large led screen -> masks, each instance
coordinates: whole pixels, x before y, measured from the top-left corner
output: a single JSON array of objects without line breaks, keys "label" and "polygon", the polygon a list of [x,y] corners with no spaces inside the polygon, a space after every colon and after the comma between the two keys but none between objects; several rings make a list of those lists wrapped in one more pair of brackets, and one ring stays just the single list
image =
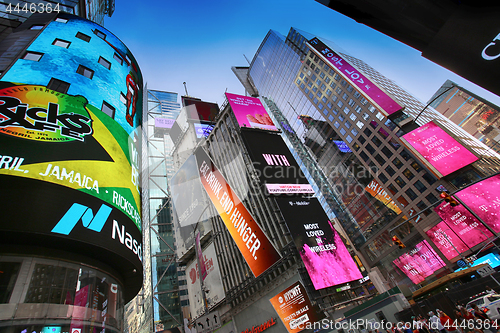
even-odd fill
[{"label": "large led screen", "polygon": [[199,99],[183,96],[182,97],[182,103],[185,107],[187,113],[188,119],[193,120],[198,122],[202,121],[207,122],[214,122],[219,112],[219,108],[217,104],[209,102],[205,102]]},{"label": "large led screen", "polygon": [[393,200],[391,196],[385,191],[377,181],[373,180],[372,180],[369,185],[366,186],[365,190],[369,193],[375,198],[381,202],[386,206],[392,210],[397,214],[399,214],[402,212],[401,210],[396,204]]},{"label": "large led screen", "polygon": [[460,205],[453,207],[448,203],[444,202],[437,206],[434,210],[443,220],[454,233],[470,248],[484,241],[492,236],[491,232],[470,213],[464,206]]},{"label": "large led screen", "polygon": [[304,287],[300,281],[299,281],[280,292],[269,300],[289,333],[294,333],[299,332],[305,329],[311,329],[315,323],[325,318],[324,313],[316,306],[312,305]]},{"label": "large led screen", "polygon": [[196,159],[201,181],[205,190],[212,202],[252,272],[257,277],[277,262],[281,257],[269,239],[219,171],[210,158],[200,146],[195,152]]},{"label": "large led screen", "polygon": [[265,186],[268,192],[272,194],[314,193],[314,190],[301,170],[295,159],[279,134],[267,132],[246,130],[242,130],[241,133],[243,140],[248,151],[254,167],[257,171],[261,184]]},{"label": "large led screen", "polygon": [[439,126],[436,122],[432,121],[406,134],[401,137],[403,143],[425,163],[437,177],[441,178],[470,164],[478,160],[478,158]]},{"label": "large led screen", "polygon": [[325,58],[335,68],[356,87],[367,96],[379,107],[381,112],[388,116],[402,109],[402,106],[400,105],[391,97],[374,83],[371,81],[347,61],[327,46],[317,38],[313,38],[308,43]]},{"label": "large led screen", "polygon": [[393,262],[404,274],[408,276],[413,283],[418,284],[424,281],[426,277],[428,277],[441,268],[446,266],[442,259],[437,254],[428,243],[425,239],[416,245],[412,250],[393,261]]},{"label": "large led screen", "polygon": [[226,97],[237,120],[240,127],[255,128],[274,131],[278,131],[277,127],[274,124],[261,102],[258,98],[243,96],[234,94],[226,93]]},{"label": "large led screen", "polygon": [[289,198],[281,197],[276,199],[278,205],[284,218],[309,275],[312,281],[314,288],[318,290],[362,278],[362,275],[343,242],[339,234],[334,228],[317,199],[297,198]]},{"label": "large led screen", "polygon": [[465,251],[469,250],[469,248],[462,240],[446,223],[447,222],[442,221],[432,228],[426,232],[426,233],[439,250],[450,260],[458,256]]},{"label": "large led screen", "polygon": [[483,180],[464,189],[454,194],[467,205],[482,220],[496,232],[500,232],[500,174]]}]

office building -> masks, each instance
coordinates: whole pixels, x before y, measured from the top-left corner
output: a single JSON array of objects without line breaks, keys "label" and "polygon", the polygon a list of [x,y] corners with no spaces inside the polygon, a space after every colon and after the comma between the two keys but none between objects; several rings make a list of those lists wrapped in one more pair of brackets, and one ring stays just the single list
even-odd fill
[{"label": "office building", "polygon": [[500,108],[492,103],[449,80],[447,80],[429,100],[430,106],[432,107],[473,136],[498,153],[500,152],[500,116]]},{"label": "office building", "polygon": [[[320,183],[320,192],[325,193],[325,203],[334,212],[352,243],[360,253],[364,264],[371,272],[381,271],[381,279],[415,290],[419,283],[453,271],[457,266],[458,254],[444,256],[440,243],[431,241],[430,234],[442,219],[431,209],[409,223],[403,223],[407,218],[438,202],[440,193],[446,190],[451,193],[473,182],[499,171],[500,163],[497,154],[436,111],[419,101],[406,91],[361,60],[351,56],[331,42],[293,28],[286,37],[273,30],[269,32],[260,46],[249,67],[233,67],[245,87],[250,86],[249,94],[262,96],[276,118],[287,119],[288,123],[276,121],[285,137],[292,135],[300,138],[308,153],[305,158],[315,163],[298,161],[309,169],[309,174],[328,181]],[[450,137],[470,159],[460,159],[464,164],[452,171],[440,172],[408,141],[416,128],[422,130],[437,127],[446,138]],[[404,271],[395,266],[410,252],[420,253],[421,249],[432,255],[433,261],[424,270]],[[407,247],[403,249],[395,248],[392,236],[399,237]],[[482,245],[469,244],[463,253],[468,254]],[[327,197],[329,192],[335,193],[335,198]]]},{"label": "office building", "polygon": [[74,0],[64,1],[56,0],[54,1],[14,1],[2,4],[0,7],[0,41],[4,39],[9,34],[22,23],[28,19],[34,12],[42,13],[61,12],[75,15],[96,23],[100,25],[104,25],[104,18],[106,15],[111,17],[115,8],[115,0],[100,0],[96,1],[78,0]]},{"label": "office building", "polygon": [[0,131],[2,169],[0,173],[1,199],[4,205],[0,229],[0,261],[3,285],[0,309],[0,332],[97,331],[121,332],[124,328],[124,305],[138,293],[143,283],[140,171],[142,108],[142,75],[134,57],[124,44],[110,32],[97,24],[77,16],[64,13],[33,14],[2,42],[0,57],[2,72],[0,78],[0,97],[2,101]]}]

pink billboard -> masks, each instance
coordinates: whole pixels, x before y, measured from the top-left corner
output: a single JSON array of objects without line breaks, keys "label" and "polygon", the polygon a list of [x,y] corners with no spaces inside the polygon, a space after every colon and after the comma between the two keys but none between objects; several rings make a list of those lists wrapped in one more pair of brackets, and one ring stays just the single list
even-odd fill
[{"label": "pink billboard", "polygon": [[317,199],[282,197],[278,197],[276,201],[280,209],[307,271],[316,290],[325,288],[355,280],[359,280],[363,277],[357,266],[342,240],[339,234],[334,228],[331,222]]},{"label": "pink billboard", "polygon": [[423,282],[425,278],[431,275],[440,268],[445,267],[445,263],[443,261],[431,247],[426,240],[424,240],[416,245],[413,250],[401,256],[393,262],[404,274],[408,276],[413,283],[417,284]]},{"label": "pink billboard", "polygon": [[313,38],[309,42],[310,45],[320,53],[354,85],[362,92],[371,99],[385,116],[388,116],[402,109],[402,106],[400,105],[391,97],[373,82],[372,82],[358,70],[335,52],[329,48],[317,38]]},{"label": "pink billboard", "polygon": [[404,144],[413,152],[427,165],[428,165],[435,175],[440,178],[449,174],[478,160],[476,156],[452,137],[437,124],[432,121],[402,136],[401,138]]},{"label": "pink billboard", "polygon": [[458,192],[454,195],[461,200],[482,220],[496,232],[500,232],[500,175],[496,175],[485,180],[481,181]]},{"label": "pink billboard", "polygon": [[278,131],[268,114],[266,110],[258,98],[244,96],[228,93],[226,93],[226,96],[240,127],[255,128],[274,131]]},{"label": "pink billboard", "polygon": [[450,260],[456,257],[461,253],[466,252],[469,248],[461,239],[446,223],[447,222],[442,221],[434,227],[427,231],[426,233],[439,250],[444,254],[446,258]]},{"label": "pink billboard", "polygon": [[449,203],[443,202],[434,209],[434,210],[446,223],[468,247],[472,247],[491,237],[492,235],[485,226],[478,221],[463,205],[452,207]]}]

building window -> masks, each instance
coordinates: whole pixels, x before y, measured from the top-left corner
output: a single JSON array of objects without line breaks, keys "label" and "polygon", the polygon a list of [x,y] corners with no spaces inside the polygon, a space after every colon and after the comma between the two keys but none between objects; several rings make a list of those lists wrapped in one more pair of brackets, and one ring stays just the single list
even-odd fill
[{"label": "building window", "polygon": [[375,158],[377,161],[381,166],[384,165],[385,161],[385,159],[379,154],[378,153],[375,157]]},{"label": "building window", "polygon": [[44,25],[32,25],[30,28],[30,30],[40,30],[44,28]]},{"label": "building window", "polygon": [[341,128],[340,131],[341,135],[345,135],[346,134],[346,130],[343,128]]},{"label": "building window", "polygon": [[24,55],[25,56],[21,59],[34,61],[38,62],[41,58],[43,55],[43,53],[31,52],[29,51]]},{"label": "building window", "polygon": [[430,173],[425,172],[422,176],[423,179],[426,180],[429,185],[431,185],[437,180],[434,177],[429,174]]},{"label": "building window", "polygon": [[106,39],[106,34],[105,34],[97,29],[95,29],[94,32],[95,35],[103,39]]},{"label": "building window", "polygon": [[347,120],[344,124],[347,129],[348,129],[352,126],[350,122],[348,121]]},{"label": "building window", "polygon": [[417,180],[414,184],[415,188],[417,188],[417,190],[421,193],[422,193],[427,189],[421,181]]},{"label": "building window", "polygon": [[377,136],[373,136],[372,140],[371,140],[376,146],[380,147],[382,144],[382,143],[378,137]]},{"label": "building window", "polygon": [[431,193],[430,194],[426,196],[426,199],[430,202],[428,203],[432,204],[438,201],[436,197]]},{"label": "building window", "polygon": [[364,136],[360,135],[360,138],[359,136],[358,141],[362,144],[364,144],[366,142],[366,138],[365,140]]},{"label": "building window", "polygon": [[79,65],[78,70],[77,68],[77,73],[82,75],[90,79],[92,79],[93,75],[94,75],[94,71],[82,65]]},{"label": "building window", "polygon": [[368,137],[370,136],[372,132],[371,132],[369,128],[367,128],[364,130],[364,134]]},{"label": "building window", "polygon": [[67,93],[68,90],[70,86],[70,84],[66,82],[53,78],[52,77],[47,86],[48,89],[63,93]]},{"label": "building window", "polygon": [[66,23],[69,21],[66,19],[57,17],[55,21],[61,23]]},{"label": "building window", "polygon": [[76,37],[86,42],[90,42],[91,38],[91,37],[87,35],[80,32],[79,31],[76,35]]},{"label": "building window", "polygon": [[385,170],[389,175],[389,176],[393,176],[395,173],[394,169],[391,168],[393,167],[387,166]]},{"label": "building window", "polygon": [[355,136],[357,136],[359,132],[354,128],[351,130],[351,133]]},{"label": "building window", "polygon": [[403,172],[403,173],[408,180],[410,180],[414,178],[414,174],[408,169],[405,169]]},{"label": "building window", "polygon": [[402,167],[400,166],[403,166],[403,163],[397,158],[396,158],[392,161],[393,163],[398,169]]},{"label": "building window", "polygon": [[406,184],[400,176],[398,176],[395,180],[395,181],[402,189]]},{"label": "building window", "polygon": [[98,61],[98,63],[105,67],[105,68],[110,69],[111,67],[111,63],[102,57],[100,57]]},{"label": "building window", "polygon": [[348,143],[351,143],[353,139],[352,138],[350,135],[347,135],[346,140]]},{"label": "building window", "polygon": [[400,203],[405,207],[406,206],[409,204],[407,200],[402,196],[401,196],[396,200]]},{"label": "building window", "polygon": [[388,180],[388,178],[382,173],[381,172],[378,176],[378,179],[382,181],[385,184]]},{"label": "building window", "polygon": [[375,149],[369,144],[366,145],[366,149],[370,154],[374,154],[375,153]]},{"label": "building window", "polygon": [[393,154],[390,150],[390,149],[384,146],[382,149],[381,149],[385,156],[386,154],[387,158],[390,158]]},{"label": "building window", "polygon": [[114,119],[115,115],[115,108],[108,103],[104,101],[103,102],[102,106],[100,110],[109,116]]},{"label": "building window", "polygon": [[366,162],[367,162],[369,158],[367,154],[362,151],[363,152],[359,152],[361,153],[359,154],[362,159]]},{"label": "building window", "polygon": [[68,41],[63,40],[59,39],[55,39],[53,43],[51,44],[53,45],[65,48],[67,49],[71,43]]},{"label": "building window", "polygon": [[397,189],[396,188],[393,184],[390,184],[386,187],[388,187],[388,189],[393,195],[397,193]]},{"label": "building window", "polygon": [[422,168],[417,162],[413,162],[412,164],[411,162],[411,165],[415,170],[416,171],[418,172],[422,170]]},{"label": "building window", "polygon": [[358,121],[356,124],[359,129],[362,129],[364,125],[364,123],[362,121]]},{"label": "building window", "polygon": [[[421,211],[427,208],[427,205],[422,201],[420,201],[417,205],[417,206]],[[426,216],[430,214],[430,211],[428,210],[426,210],[423,214]]]},{"label": "building window", "polygon": [[417,199],[418,196],[416,194],[412,189],[407,189],[405,192],[411,200],[413,200]]},{"label": "building window", "polygon": [[123,64],[123,59],[116,53],[114,53],[113,58],[114,59],[121,65]]},{"label": "building window", "polygon": [[[340,125],[338,121],[337,120],[334,124],[335,127],[338,128],[339,128]],[[333,116],[330,115],[330,117],[329,116],[330,121],[333,121]],[[331,116],[331,119],[330,118]]]}]

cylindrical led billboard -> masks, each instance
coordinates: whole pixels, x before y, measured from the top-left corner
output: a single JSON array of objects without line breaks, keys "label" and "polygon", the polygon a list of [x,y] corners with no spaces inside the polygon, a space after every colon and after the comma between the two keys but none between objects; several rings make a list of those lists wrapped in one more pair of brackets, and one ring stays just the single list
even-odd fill
[{"label": "cylindrical led billboard", "polygon": [[[142,250],[140,184],[140,125],[142,121],[142,77],[137,63],[128,49],[111,33],[97,24],[72,15],[60,13],[53,21],[49,22],[21,56],[0,78],[0,196],[4,205],[3,218],[0,222],[1,243],[19,247],[24,244],[71,253],[91,258],[117,271],[126,288],[126,297],[133,297],[142,284]],[[38,59],[27,55],[39,54]]]}]

